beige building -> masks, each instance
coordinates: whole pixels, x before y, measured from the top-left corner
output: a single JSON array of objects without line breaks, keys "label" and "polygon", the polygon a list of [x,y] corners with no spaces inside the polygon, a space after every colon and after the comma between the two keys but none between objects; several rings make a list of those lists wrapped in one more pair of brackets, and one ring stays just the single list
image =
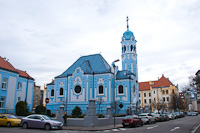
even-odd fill
[{"label": "beige building", "polygon": [[147,107],[152,108],[152,111],[157,110],[157,109],[152,106],[153,102],[154,104],[161,103],[167,106],[166,107],[165,110],[169,110],[170,94],[174,93],[178,94],[178,85],[176,86],[167,78],[162,75],[162,77],[157,80],[153,81],[141,82],[139,82],[139,102],[141,107],[144,108],[145,106],[149,106]]},{"label": "beige building", "polygon": [[33,100],[33,104],[32,109],[35,110],[35,109],[38,105],[42,105],[43,101],[43,90],[40,89],[40,86],[36,86],[34,83],[34,87]]}]

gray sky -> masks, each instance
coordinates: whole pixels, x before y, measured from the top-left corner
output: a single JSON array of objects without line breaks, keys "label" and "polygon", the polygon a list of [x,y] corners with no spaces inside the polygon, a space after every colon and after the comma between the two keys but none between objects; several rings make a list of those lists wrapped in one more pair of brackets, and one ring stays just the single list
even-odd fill
[{"label": "gray sky", "polygon": [[[52,79],[62,73],[77,60],[80,56],[101,53],[110,65],[116,59],[121,59],[121,38],[126,29],[126,17],[129,16],[129,28],[135,35],[137,42],[138,68],[139,82],[153,80],[155,80],[163,74],[171,80],[175,84],[179,84],[179,89],[188,83],[188,77],[195,74],[200,67],[200,0],[121,0],[0,0],[0,56],[8,58],[10,63],[17,69],[26,70],[35,80],[37,85],[43,86],[45,84],[51,82]],[[121,70],[121,62],[118,62],[119,67]]]}]

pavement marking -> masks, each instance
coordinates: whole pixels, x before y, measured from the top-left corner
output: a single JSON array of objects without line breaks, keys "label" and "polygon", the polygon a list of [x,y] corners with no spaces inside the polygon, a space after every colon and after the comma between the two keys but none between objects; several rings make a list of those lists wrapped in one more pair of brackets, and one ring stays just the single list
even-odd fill
[{"label": "pavement marking", "polygon": [[173,131],[179,129],[181,127],[176,127],[173,129],[169,131]]},{"label": "pavement marking", "polygon": [[125,128],[118,128],[121,130],[128,130]]},{"label": "pavement marking", "polygon": [[196,131],[200,126],[200,123],[199,125],[190,133],[195,133]]},{"label": "pavement marking", "polygon": [[117,129],[112,129],[112,131],[120,131]]},{"label": "pavement marking", "polygon": [[158,127],[158,125],[156,125],[152,127],[148,127],[147,129],[152,129],[156,127]]}]

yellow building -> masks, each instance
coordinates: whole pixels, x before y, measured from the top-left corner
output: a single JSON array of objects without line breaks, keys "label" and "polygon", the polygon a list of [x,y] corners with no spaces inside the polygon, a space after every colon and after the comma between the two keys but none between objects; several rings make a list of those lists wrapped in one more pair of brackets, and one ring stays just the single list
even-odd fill
[{"label": "yellow building", "polygon": [[153,81],[141,82],[139,82],[139,102],[141,107],[144,108],[146,106],[148,106],[153,111],[158,109],[153,105],[158,104],[163,104],[161,105],[165,108],[163,109],[167,111],[170,109],[169,106],[170,99],[170,95],[176,93],[174,94],[178,94],[178,85],[176,86],[167,78],[162,74],[162,77],[157,80]]}]

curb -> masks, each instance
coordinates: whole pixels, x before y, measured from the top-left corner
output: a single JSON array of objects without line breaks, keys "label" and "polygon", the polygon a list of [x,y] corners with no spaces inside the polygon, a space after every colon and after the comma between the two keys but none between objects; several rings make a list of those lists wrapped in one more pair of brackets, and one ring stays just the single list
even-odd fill
[{"label": "curb", "polygon": [[198,126],[194,126],[191,132],[191,133],[195,133],[196,131],[200,126],[200,124],[196,125]]}]

